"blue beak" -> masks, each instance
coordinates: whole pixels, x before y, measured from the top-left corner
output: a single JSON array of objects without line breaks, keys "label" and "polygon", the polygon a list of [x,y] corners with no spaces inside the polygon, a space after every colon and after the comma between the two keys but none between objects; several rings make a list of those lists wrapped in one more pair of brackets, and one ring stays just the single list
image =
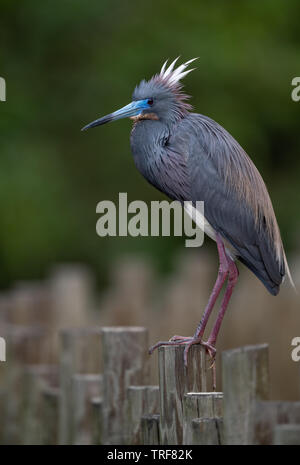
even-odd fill
[{"label": "blue beak", "polygon": [[84,131],[91,128],[113,121],[127,117],[131,117],[139,115],[143,110],[150,108],[150,105],[147,103],[148,99],[143,100],[134,101],[120,109],[114,112],[96,120],[85,126],[80,130]]}]

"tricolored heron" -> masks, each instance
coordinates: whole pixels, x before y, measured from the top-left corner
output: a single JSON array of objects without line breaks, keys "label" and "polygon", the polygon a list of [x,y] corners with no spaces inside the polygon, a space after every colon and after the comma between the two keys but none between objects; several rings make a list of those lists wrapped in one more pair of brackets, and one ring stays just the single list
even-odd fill
[{"label": "tricolored heron", "polygon": [[[191,107],[186,101],[188,96],[183,93],[180,80],[193,70],[187,68],[193,59],[175,68],[176,59],[167,67],[166,61],[160,72],[148,81],[143,80],[134,90],[132,102],[124,107],[85,126],[83,130],[107,123],[125,117],[131,117],[134,121],[131,136],[131,148],[137,168],[150,183],[173,200],[184,201],[191,201],[195,208],[197,200],[204,200],[204,232],[216,241],[219,257],[219,267],[218,276],[201,320],[193,337],[174,336],[168,341],[160,341],[150,349],[150,353],[159,346],[185,344],[184,359],[186,365],[188,351],[192,344],[202,343],[214,359],[216,341],[224,315],[238,277],[238,271],[235,261],[239,260],[244,264],[257,276],[272,295],[278,295],[280,285],[286,274],[292,282],[278,226],[268,191],[260,174],[254,164],[240,145],[225,129],[209,117],[191,112]],[[203,341],[204,332],[214,305],[227,278],[227,285],[217,318],[207,342]]]}]

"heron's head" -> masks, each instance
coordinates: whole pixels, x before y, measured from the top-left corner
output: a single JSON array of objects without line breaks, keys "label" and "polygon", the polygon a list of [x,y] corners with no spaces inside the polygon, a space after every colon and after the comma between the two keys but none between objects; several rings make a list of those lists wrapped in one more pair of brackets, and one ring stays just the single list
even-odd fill
[{"label": "heron's head", "polygon": [[154,120],[161,120],[168,123],[172,123],[181,118],[192,108],[186,101],[189,97],[182,92],[182,83],[179,81],[194,69],[187,70],[188,65],[196,59],[195,58],[175,68],[175,64],[178,58],[167,67],[167,62],[165,62],[160,72],[148,81],[143,80],[134,90],[131,103],[112,113],[100,118],[85,126],[82,130],[84,130],[116,120],[127,117],[137,120],[153,119]]}]

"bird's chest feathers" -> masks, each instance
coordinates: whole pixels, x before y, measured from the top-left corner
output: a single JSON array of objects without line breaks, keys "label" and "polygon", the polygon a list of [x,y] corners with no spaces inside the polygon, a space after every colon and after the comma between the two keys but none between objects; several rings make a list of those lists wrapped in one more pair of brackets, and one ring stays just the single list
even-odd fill
[{"label": "bird's chest feathers", "polygon": [[189,196],[189,191],[185,152],[173,151],[171,145],[169,145],[170,139],[170,129],[157,121],[146,120],[136,123],[133,128],[131,135],[131,147],[135,163],[138,169],[149,182],[173,199],[183,200]]}]

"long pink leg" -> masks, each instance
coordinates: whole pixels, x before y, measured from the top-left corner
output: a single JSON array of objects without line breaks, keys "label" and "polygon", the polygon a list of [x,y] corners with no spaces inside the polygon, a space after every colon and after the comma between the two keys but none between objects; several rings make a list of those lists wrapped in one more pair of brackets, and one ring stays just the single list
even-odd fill
[{"label": "long pink leg", "polygon": [[237,282],[239,273],[235,263],[230,259],[228,258],[229,269],[229,273],[228,282],[222,303],[215,323],[207,342],[210,345],[214,346],[224,317],[226,310],[234,288]]},{"label": "long pink leg", "polygon": [[218,276],[203,315],[194,335],[193,338],[197,339],[202,338],[209,318],[228,274],[229,270],[228,262],[223,242],[220,237],[218,233],[216,235],[216,239],[219,257],[219,265]]},{"label": "long pink leg", "polygon": [[216,235],[216,239],[219,257],[219,265],[218,276],[206,307],[200,322],[193,337],[189,337],[175,336],[169,341],[160,341],[153,346],[149,350],[149,354],[153,353],[154,350],[163,345],[171,345],[188,344],[187,349],[185,353],[185,363],[187,363],[187,353],[190,346],[196,343],[200,342],[205,330],[207,323],[227,276],[229,272],[229,268],[228,261],[222,240],[218,233]]},{"label": "long pink leg", "polygon": [[216,391],[216,379],[215,356],[216,352],[215,347],[216,341],[223,319],[230,299],[234,288],[237,282],[239,273],[237,268],[235,264],[232,260],[228,258],[229,270],[229,275],[228,282],[221,306],[215,323],[207,342],[208,351],[213,361],[211,366],[213,369],[213,390]]},{"label": "long pink leg", "polygon": [[225,256],[227,261],[228,267],[228,274],[229,272],[228,282],[218,315],[215,324],[207,342],[203,342],[201,339],[197,339],[197,330],[193,339],[186,343],[184,354],[184,362],[186,366],[187,363],[188,352],[191,346],[196,343],[200,343],[206,347],[209,354],[213,362],[211,366],[213,370],[212,372],[213,390],[216,391],[216,376],[215,357],[216,353],[215,344],[226,310],[234,288],[236,283],[238,279],[238,270],[234,262],[229,257]]}]

